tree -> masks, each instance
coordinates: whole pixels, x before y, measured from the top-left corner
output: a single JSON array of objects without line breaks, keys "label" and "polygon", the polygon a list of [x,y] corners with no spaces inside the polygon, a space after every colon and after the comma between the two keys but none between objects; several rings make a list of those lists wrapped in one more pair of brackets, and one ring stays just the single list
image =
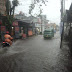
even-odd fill
[{"label": "tree", "polygon": [[29,10],[29,14],[33,15],[32,14],[33,9],[34,10],[36,4],[40,4],[39,5],[40,14],[37,16],[41,15],[42,11],[42,7],[41,9],[43,3],[46,7],[46,2],[48,2],[48,0],[31,0],[33,1],[29,8],[31,8]]},{"label": "tree", "polygon": [[[15,7],[18,6],[18,1],[17,0],[13,0],[12,3],[12,5],[10,1],[11,0],[7,0],[6,3],[6,17],[3,18],[3,25],[6,26],[7,30],[11,33],[12,21],[13,23],[14,19],[13,16],[14,15]],[[13,15],[11,13],[13,12]]]},{"label": "tree", "polygon": [[[12,3],[10,10],[10,15],[14,14],[13,15],[14,17],[15,7],[18,6],[19,2],[18,0],[17,0],[13,0]],[[13,13],[12,14],[12,12],[13,12]]]},{"label": "tree", "polygon": [[18,0],[14,0],[12,1],[13,7],[12,6],[13,12],[13,16],[14,14],[16,5],[17,7],[19,3]]},{"label": "tree", "polygon": [[9,15],[10,13],[11,4],[9,0],[7,0],[6,3],[6,14]]}]

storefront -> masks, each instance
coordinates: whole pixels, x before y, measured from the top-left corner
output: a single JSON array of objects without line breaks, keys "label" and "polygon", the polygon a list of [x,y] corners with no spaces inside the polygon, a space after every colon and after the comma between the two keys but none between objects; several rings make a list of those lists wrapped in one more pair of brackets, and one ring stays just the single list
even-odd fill
[{"label": "storefront", "polygon": [[20,33],[21,34],[26,34],[26,38],[28,35],[28,23],[26,23],[22,21],[19,20],[18,23],[19,27],[20,31],[19,29]]},{"label": "storefront", "polygon": [[28,31],[29,36],[35,35],[35,22],[34,24],[33,22],[29,24]]},{"label": "storefront", "polygon": [[22,20],[24,21],[18,20],[17,19],[18,23],[20,35],[22,32],[25,36],[26,34],[26,37],[33,36],[31,35],[35,34],[35,25],[28,20]]},{"label": "storefront", "polygon": [[19,28],[18,21],[14,21],[12,25],[11,37],[12,36],[15,38],[20,38],[19,34],[20,34]]}]

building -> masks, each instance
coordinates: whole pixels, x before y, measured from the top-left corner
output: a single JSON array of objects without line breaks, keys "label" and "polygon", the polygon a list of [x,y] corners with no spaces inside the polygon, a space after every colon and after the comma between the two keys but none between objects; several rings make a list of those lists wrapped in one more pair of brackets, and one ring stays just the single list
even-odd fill
[{"label": "building", "polygon": [[45,27],[44,25],[45,29],[48,27],[49,23],[48,24],[49,20],[46,20]]},{"label": "building", "polygon": [[18,19],[22,20],[27,19],[27,18],[24,13],[21,13],[21,12],[13,17],[16,19]]},{"label": "building", "polygon": [[46,15],[42,15],[40,16],[41,22],[41,32],[43,33],[45,28],[46,22],[47,24]]},{"label": "building", "polygon": [[15,19],[24,20],[29,20],[35,24],[35,27],[38,31],[43,33],[44,30],[46,25],[48,22],[48,20],[46,20],[46,15],[41,15],[38,17],[30,16],[28,17],[23,14],[25,13],[20,12],[19,14],[15,15]]},{"label": "building", "polygon": [[0,14],[4,15],[6,11],[6,5],[5,7],[6,0],[0,0]]},{"label": "building", "polygon": [[[72,50],[72,4],[71,5],[70,7],[69,10],[65,10],[65,2],[66,2],[65,0],[61,0],[61,23],[60,22],[61,44],[60,47],[62,47],[62,42],[64,38],[66,40],[69,41],[68,47],[69,45],[71,46],[71,50]],[[69,1],[69,0],[68,1]],[[72,3],[72,2],[71,3]]]},{"label": "building", "polygon": [[54,23],[49,23],[45,26],[48,28],[49,27],[53,27],[55,30],[57,25]]},{"label": "building", "polygon": [[36,31],[37,29],[39,33],[40,31],[41,33],[41,19],[39,18],[34,18],[33,21],[35,24]]},{"label": "building", "polygon": [[60,30],[62,35],[62,31],[63,29],[63,34],[65,37],[67,33],[67,36],[69,31],[66,30],[69,30],[69,23],[70,23],[72,19],[70,17],[72,16],[68,14],[70,14],[70,10],[72,9],[66,10],[65,7],[65,3],[66,1],[65,0],[61,0],[61,17]]},{"label": "building", "polygon": [[[41,32],[41,20],[40,17],[34,17],[34,16],[30,16],[28,17],[24,15],[24,13],[21,12],[19,14],[15,15],[15,19],[24,20],[25,21],[25,20],[29,20],[30,21],[30,23],[33,23],[35,25],[35,29],[38,30],[39,32]],[[33,28],[34,29],[34,28]],[[35,30],[34,31],[35,31]]]}]

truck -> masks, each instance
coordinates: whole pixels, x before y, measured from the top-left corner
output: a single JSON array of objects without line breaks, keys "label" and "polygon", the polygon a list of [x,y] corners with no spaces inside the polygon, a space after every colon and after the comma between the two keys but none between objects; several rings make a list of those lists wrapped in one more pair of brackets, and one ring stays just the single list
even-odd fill
[{"label": "truck", "polygon": [[46,28],[44,31],[43,36],[45,38],[50,38],[54,37],[54,28],[52,27],[48,27],[50,28]]}]

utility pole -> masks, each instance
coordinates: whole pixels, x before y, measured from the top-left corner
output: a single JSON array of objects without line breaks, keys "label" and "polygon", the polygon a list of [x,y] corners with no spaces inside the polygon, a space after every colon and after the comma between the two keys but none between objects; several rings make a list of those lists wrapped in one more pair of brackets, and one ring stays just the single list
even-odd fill
[{"label": "utility pole", "polygon": [[42,20],[41,23],[41,35],[42,33],[42,29],[43,31],[42,26]]},{"label": "utility pole", "polygon": [[63,29],[61,31],[61,39],[60,48],[62,48],[63,37],[64,33],[64,19],[63,21],[65,10],[65,0],[61,0],[61,24],[60,22],[61,25],[59,26],[63,27],[59,29]]},{"label": "utility pole", "polygon": [[42,15],[40,15],[41,21],[41,35],[42,33],[42,29],[43,31],[42,26]]}]

